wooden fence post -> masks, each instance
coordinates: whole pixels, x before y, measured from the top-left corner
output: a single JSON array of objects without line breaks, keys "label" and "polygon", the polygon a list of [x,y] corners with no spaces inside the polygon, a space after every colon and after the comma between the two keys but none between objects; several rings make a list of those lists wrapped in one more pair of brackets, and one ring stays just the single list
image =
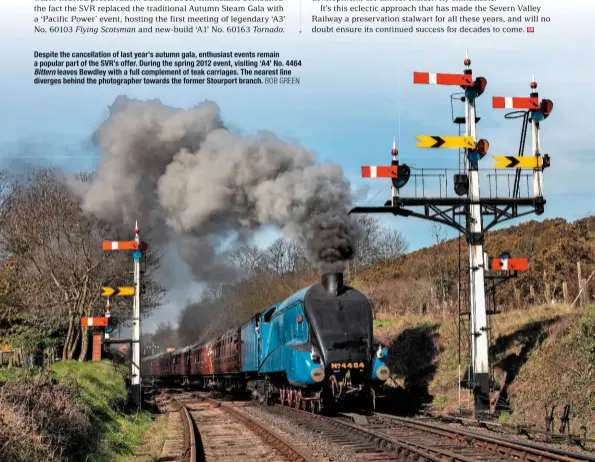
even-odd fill
[{"label": "wooden fence post", "polygon": [[577,272],[578,280],[579,300],[579,306],[583,306],[583,304],[584,298],[579,296],[582,294],[582,285],[583,281],[582,277],[581,266],[580,262],[581,261],[577,262]]},{"label": "wooden fence post", "polygon": [[581,284],[581,291],[582,289],[581,296],[581,305],[583,306],[587,306],[589,301],[588,300],[589,295],[588,292],[588,287],[587,289],[588,282],[586,279],[582,279]]},{"label": "wooden fence post", "polygon": [[579,292],[572,304],[573,307],[579,299],[580,297],[580,303],[584,303],[587,304],[588,302],[589,295],[588,290],[588,285],[591,279],[595,274],[595,270],[594,269],[586,280],[582,280],[580,281],[580,285]]},{"label": "wooden fence post", "polygon": [[547,282],[547,274],[545,270],[544,271],[543,275],[544,287],[544,294],[546,303],[550,304],[549,303],[551,302],[550,295],[550,284],[551,283]]},{"label": "wooden fence post", "polygon": [[564,304],[568,304],[569,299],[568,286],[567,282],[565,281],[564,280],[562,284],[562,288],[563,294]]}]

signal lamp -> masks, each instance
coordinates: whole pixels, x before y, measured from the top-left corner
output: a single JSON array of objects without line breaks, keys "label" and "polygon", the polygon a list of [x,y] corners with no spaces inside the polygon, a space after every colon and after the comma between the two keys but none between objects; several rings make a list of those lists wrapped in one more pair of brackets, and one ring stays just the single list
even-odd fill
[{"label": "signal lamp", "polygon": [[473,149],[474,150],[469,150],[468,154],[467,152],[467,157],[470,163],[470,168],[474,170],[478,170],[478,163],[481,158],[481,156],[477,150]]},{"label": "signal lamp", "polygon": [[477,93],[477,96],[479,96],[484,92],[487,85],[487,80],[483,77],[477,77],[475,80],[474,84],[474,88]]},{"label": "signal lamp", "polygon": [[403,165],[398,165],[397,170],[397,178],[392,178],[392,183],[395,188],[400,189],[406,185],[410,178],[410,172],[411,174],[410,168],[405,164],[401,164]]},{"label": "signal lamp", "polygon": [[[481,95],[484,92],[487,85],[487,80],[482,77],[477,77],[472,86],[467,87],[463,87],[465,90],[465,97],[469,99],[474,99]],[[464,97],[460,99],[464,102]]]},{"label": "signal lamp", "polygon": [[532,111],[532,116],[531,114],[532,119],[538,122],[543,120],[549,116],[553,109],[553,102],[547,99],[543,99],[540,104],[539,109]]},{"label": "signal lamp", "polygon": [[553,103],[551,100],[547,99],[543,99],[541,102],[540,106],[540,110],[543,114],[544,119],[548,117],[552,111],[553,109]]},{"label": "signal lamp", "polygon": [[511,256],[510,252],[505,251],[500,254],[499,258],[504,260],[506,259],[510,259],[511,257]]},{"label": "signal lamp", "polygon": [[114,328],[114,326],[107,326],[105,329],[105,333],[107,333],[108,334],[113,332]]},{"label": "signal lamp", "polygon": [[467,194],[469,189],[469,180],[468,175],[464,174],[454,174],[454,190],[457,195],[462,196]]},{"label": "signal lamp", "polygon": [[481,139],[477,142],[476,146],[476,150],[480,155],[480,159],[484,157],[488,151],[489,149],[489,143],[486,139]]}]

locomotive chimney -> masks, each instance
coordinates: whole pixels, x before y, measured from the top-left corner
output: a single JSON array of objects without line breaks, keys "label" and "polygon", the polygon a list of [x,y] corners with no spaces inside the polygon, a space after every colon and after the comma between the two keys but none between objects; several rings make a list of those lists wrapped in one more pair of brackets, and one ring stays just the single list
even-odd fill
[{"label": "locomotive chimney", "polygon": [[333,295],[339,295],[343,289],[343,273],[326,273],[322,275],[322,284],[327,292]]}]

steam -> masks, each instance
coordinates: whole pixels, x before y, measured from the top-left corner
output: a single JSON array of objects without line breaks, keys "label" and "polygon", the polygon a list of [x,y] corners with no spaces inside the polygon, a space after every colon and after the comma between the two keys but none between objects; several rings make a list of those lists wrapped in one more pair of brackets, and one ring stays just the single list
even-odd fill
[{"label": "steam", "polygon": [[219,255],[218,246],[221,241],[244,242],[263,226],[277,225],[287,237],[297,239],[302,244],[310,261],[322,272],[343,271],[345,262],[354,256],[361,232],[356,220],[347,214],[353,203],[349,185],[340,166],[333,164],[317,164],[315,154],[298,145],[287,143],[268,132],[247,137],[235,134],[224,126],[217,104],[205,102],[187,110],[174,109],[156,100],[140,102],[120,95],[111,106],[109,116],[96,132],[95,141],[101,151],[102,157],[96,176],[90,184],[79,183],[72,185],[81,197],[83,210],[116,223],[133,223],[138,219],[141,227],[149,225],[156,236],[164,242],[175,241],[182,257],[189,265],[198,280],[226,278],[230,269]]}]

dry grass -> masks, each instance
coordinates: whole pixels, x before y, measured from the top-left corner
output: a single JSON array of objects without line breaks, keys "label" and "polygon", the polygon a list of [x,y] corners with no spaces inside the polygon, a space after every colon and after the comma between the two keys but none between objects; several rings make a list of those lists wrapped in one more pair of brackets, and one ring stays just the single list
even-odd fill
[{"label": "dry grass", "polygon": [[158,416],[154,421],[147,429],[143,436],[145,442],[136,450],[135,455],[122,457],[118,459],[118,462],[156,462],[160,460],[162,449],[167,438],[168,432],[168,414],[164,414]]},{"label": "dry grass", "polygon": [[571,430],[576,433],[588,432],[592,437],[595,433],[595,307],[590,310],[571,314],[561,321],[551,326],[549,337],[544,340],[539,350],[534,352],[520,372],[511,390],[511,400],[518,415],[532,421],[543,421],[545,414],[544,405],[555,405],[556,426],[565,403],[571,403]]},{"label": "dry grass", "polygon": [[[578,309],[561,304],[534,307],[493,316],[491,350],[494,363],[494,376],[503,390],[492,397],[499,408],[511,407],[514,416],[520,416],[542,427],[545,415],[544,403],[557,404],[557,416],[567,399],[572,402],[572,420],[577,428],[583,424],[591,433],[595,433],[595,373],[595,310]],[[392,377],[391,384],[399,391],[394,399],[408,400],[417,407],[426,401],[441,410],[448,411],[458,408],[459,335],[457,322],[452,315],[404,316],[394,317],[380,313],[375,322],[375,334],[378,340],[389,346]],[[461,347],[461,366],[463,374],[467,366],[467,348],[463,340]],[[468,396],[463,392],[463,408]],[[465,339],[466,329],[460,337]]]},{"label": "dry grass", "polygon": [[7,382],[0,390],[0,460],[17,461],[33,461],[42,460],[51,462],[66,460],[81,460],[98,443],[98,436],[92,425],[89,411],[83,402],[79,390],[75,387],[57,385],[47,374],[35,379],[29,378]]}]

